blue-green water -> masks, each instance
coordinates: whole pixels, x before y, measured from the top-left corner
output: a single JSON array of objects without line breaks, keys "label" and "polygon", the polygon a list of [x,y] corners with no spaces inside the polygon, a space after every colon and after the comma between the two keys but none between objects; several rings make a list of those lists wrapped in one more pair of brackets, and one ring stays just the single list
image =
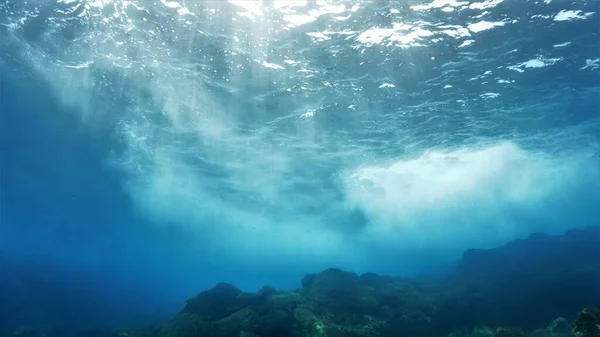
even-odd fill
[{"label": "blue-green water", "polygon": [[107,307],[128,312],[109,317],[96,314],[97,304],[63,317],[56,302],[9,293],[38,308],[37,321],[70,320],[124,323],[174,313],[188,296],[224,280],[253,291],[264,283],[283,288],[295,288],[304,274],[331,267],[404,276],[447,270],[468,248],[491,248],[536,232],[558,233],[600,222],[600,4],[597,0],[470,1],[227,1],[5,0],[0,3],[0,70],[1,82],[0,139],[0,253],[49,285],[44,292],[61,292],[65,307],[81,307],[80,298],[68,292],[73,284]]}]

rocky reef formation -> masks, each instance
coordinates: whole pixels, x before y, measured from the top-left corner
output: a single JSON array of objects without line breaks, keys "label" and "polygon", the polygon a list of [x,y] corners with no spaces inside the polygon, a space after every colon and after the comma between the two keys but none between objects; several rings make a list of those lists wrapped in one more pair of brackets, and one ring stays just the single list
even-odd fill
[{"label": "rocky reef formation", "polygon": [[511,323],[524,329],[533,329],[556,317],[578,312],[582,307],[596,307],[600,302],[600,226],[593,226],[585,229],[572,230],[560,235],[533,234],[526,239],[514,241],[498,248],[487,250],[468,250],[458,264],[451,282],[455,293],[449,301],[447,309],[441,311],[444,317],[460,321],[467,325],[480,324],[502,325]]},{"label": "rocky reef formation", "polygon": [[573,333],[574,331],[574,337],[600,337],[600,308],[595,308],[593,309],[585,309],[580,312],[574,324]]},{"label": "rocky reef formation", "polygon": [[[545,328],[528,330],[512,324],[490,328],[486,326],[450,321],[438,313],[447,299],[447,288],[440,284],[426,284],[404,279],[368,274],[359,275],[335,269],[329,269],[317,274],[306,275],[302,281],[302,288],[294,291],[277,291],[266,286],[257,293],[244,293],[231,284],[222,283],[190,299],[183,310],[171,321],[159,327],[131,335],[137,337],[153,337],[158,336],[191,337],[205,336],[224,337],[387,337],[407,336],[416,337],[438,336],[461,337],[541,337],[594,336],[600,314],[599,309],[586,309],[581,311],[576,322],[572,324],[565,318],[556,319]],[[475,328],[461,329],[470,326]]]},{"label": "rocky reef formation", "polygon": [[[189,299],[184,309],[172,320],[163,324],[136,331],[87,330],[78,332],[50,331],[44,333],[31,329],[21,329],[9,337],[273,337],[396,337],[400,336],[485,337],[600,337],[600,308],[588,308],[581,311],[573,324],[564,318],[557,318],[544,328],[527,331],[515,326],[459,328],[449,333],[435,332],[436,323],[426,314],[435,308],[428,305],[429,301],[417,300],[406,305],[388,304],[397,301],[411,301],[395,297],[398,293],[393,289],[380,290],[366,285],[373,280],[387,284],[383,289],[393,285],[390,279],[369,274],[360,276],[335,269],[329,269],[317,275],[306,276],[312,283],[299,290],[279,292],[267,287],[256,293],[246,293],[229,284],[222,283]],[[338,296],[352,296],[351,300],[344,299],[344,304],[337,302]],[[338,286],[342,278],[348,281],[346,288]],[[365,295],[364,291],[373,293]]]},{"label": "rocky reef formation", "polygon": [[402,336],[419,337],[568,337],[600,337],[600,309],[594,309],[600,302],[600,227],[593,227],[586,230],[571,231],[562,236],[534,235],[525,240],[517,241],[493,250],[473,250],[465,253],[454,274],[436,278],[399,278],[368,273],[360,275],[336,269],[328,269],[317,274],[306,275],[302,280],[302,288],[283,292],[267,286],[254,293],[246,293],[229,283],[221,283],[189,299],[182,310],[168,322],[137,331],[115,331],[93,330],[76,333],[50,331],[36,336],[32,330],[24,330],[12,336],[79,337],[394,337]]},{"label": "rocky reef formation", "polygon": [[232,285],[221,283],[189,300],[184,308],[176,318],[156,331],[151,332],[146,336],[212,336],[219,337],[258,336],[262,337],[339,336],[371,336],[414,335],[429,328],[431,321],[429,316],[433,309],[426,292],[410,282],[372,274],[359,275],[335,269],[328,269],[321,273],[308,275],[302,280],[303,287],[297,290],[276,292],[273,288],[266,287],[254,294],[244,293]]}]

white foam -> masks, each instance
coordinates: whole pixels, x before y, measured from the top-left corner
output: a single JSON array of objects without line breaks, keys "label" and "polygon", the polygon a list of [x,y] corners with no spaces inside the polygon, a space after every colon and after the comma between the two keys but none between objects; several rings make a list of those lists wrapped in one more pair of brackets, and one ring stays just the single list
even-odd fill
[{"label": "white foam", "polygon": [[356,207],[365,212],[372,223],[367,232],[369,239],[396,246],[411,252],[425,244],[432,251],[450,249],[455,255],[468,246],[491,246],[537,230],[554,230],[567,228],[580,218],[579,212],[590,212],[590,205],[581,205],[582,190],[591,191],[592,204],[600,206],[600,183],[597,178],[600,172],[592,157],[547,157],[526,151],[509,141],[491,146],[428,152],[419,158],[400,160],[386,166],[367,165],[350,172],[345,179],[348,207]]}]

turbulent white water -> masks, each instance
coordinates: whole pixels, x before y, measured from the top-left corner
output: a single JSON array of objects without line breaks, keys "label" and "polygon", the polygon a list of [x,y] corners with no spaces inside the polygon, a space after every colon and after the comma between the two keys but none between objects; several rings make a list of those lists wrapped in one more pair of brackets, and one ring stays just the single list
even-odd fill
[{"label": "turbulent white water", "polygon": [[29,78],[43,78],[67,109],[76,111],[92,132],[113,129],[116,137],[112,162],[130,178],[122,183],[141,212],[157,224],[185,229],[216,254],[259,261],[324,261],[364,268],[383,255],[418,261],[422,255],[440,260],[457,258],[464,248],[490,246],[537,231],[555,231],[599,221],[600,201],[598,71],[600,67],[597,34],[589,29],[599,20],[594,2],[508,1],[359,2],[355,1],[168,1],[64,0],[56,2],[9,3],[2,5],[2,44],[8,51],[2,59],[4,68],[17,63]]}]

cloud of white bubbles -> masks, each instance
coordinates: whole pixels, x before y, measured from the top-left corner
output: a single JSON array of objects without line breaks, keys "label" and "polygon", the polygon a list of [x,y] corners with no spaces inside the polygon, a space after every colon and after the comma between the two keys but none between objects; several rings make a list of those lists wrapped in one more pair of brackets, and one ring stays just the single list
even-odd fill
[{"label": "cloud of white bubbles", "polygon": [[[246,129],[243,122],[253,110],[239,96],[208,89],[195,73],[169,61],[172,56],[167,48],[136,48],[133,68],[124,65],[128,54],[114,35],[115,44],[101,42],[97,31],[88,41],[73,54],[93,62],[76,66],[52,63],[29,50],[28,55],[38,73],[47,78],[64,103],[88,113],[117,115],[116,125],[126,150],[118,155],[117,164],[129,175],[124,184],[140,212],[161,226],[174,226],[197,238],[199,244],[214,255],[263,263],[267,261],[290,264],[312,261],[317,265],[333,264],[350,268],[363,269],[376,266],[375,255],[388,251],[405,259],[423,254],[440,259],[460,257],[462,250],[473,247],[488,247],[538,231],[558,231],[596,221],[600,211],[600,190],[598,158],[584,149],[563,155],[527,150],[512,142],[500,139],[493,143],[415,153],[393,160],[369,156],[366,162],[346,161],[342,169],[336,168],[339,181],[316,180],[305,172],[315,165],[298,155],[298,148],[309,151],[307,158],[322,157],[320,139],[310,132],[311,123],[299,119],[281,140],[272,136],[268,126]],[[332,224],[333,219],[348,219],[339,214],[357,210],[364,214],[365,220],[358,228],[345,228],[344,224]],[[335,197],[320,185],[332,183],[342,196]],[[109,82],[96,75],[109,70],[115,77]],[[124,106],[119,106],[110,94],[126,96]],[[314,189],[303,192],[293,188],[303,182]],[[146,32],[128,31],[131,39]]]},{"label": "cloud of white bubbles", "polygon": [[433,248],[441,253],[450,252],[455,256],[459,247],[491,247],[516,238],[522,238],[533,232],[540,231],[555,233],[577,226],[588,225],[597,220],[600,195],[600,171],[597,160],[593,153],[579,150],[564,156],[546,155],[522,149],[513,142],[501,142],[491,145],[440,151],[430,151],[412,159],[398,161],[386,166],[366,165],[347,174],[345,190],[350,204],[365,211],[373,222],[366,232],[373,244],[396,245],[405,253]]}]

